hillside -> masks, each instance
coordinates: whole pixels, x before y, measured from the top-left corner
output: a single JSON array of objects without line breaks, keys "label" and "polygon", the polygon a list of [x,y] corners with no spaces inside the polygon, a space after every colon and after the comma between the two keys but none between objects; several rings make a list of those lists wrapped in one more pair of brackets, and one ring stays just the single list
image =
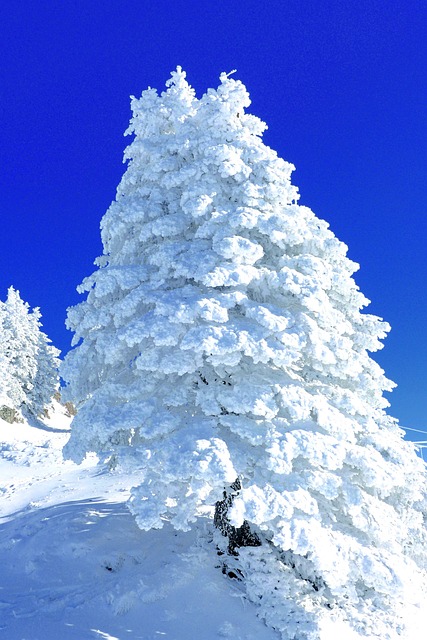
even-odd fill
[{"label": "hillside", "polygon": [[[128,475],[113,474],[100,467],[96,456],[88,457],[81,466],[62,459],[62,447],[69,437],[70,421],[59,404],[52,417],[36,424],[10,424],[0,419],[0,638],[7,640],[159,640],[214,640],[222,638],[237,640],[278,640],[280,636],[257,618],[257,609],[246,597],[241,583],[223,576],[207,529],[202,521],[197,531],[178,533],[168,526],[159,531],[144,532],[139,530],[125,505],[134,479]],[[355,640],[355,635],[335,621],[333,628],[324,629],[322,637],[343,640]],[[418,640],[423,636],[424,623],[414,617],[414,628],[409,639]]]}]

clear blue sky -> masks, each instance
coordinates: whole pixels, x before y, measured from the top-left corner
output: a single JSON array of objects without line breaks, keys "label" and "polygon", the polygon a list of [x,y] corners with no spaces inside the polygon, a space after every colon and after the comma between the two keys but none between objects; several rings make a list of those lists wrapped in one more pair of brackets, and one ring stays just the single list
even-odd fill
[{"label": "clear blue sky", "polygon": [[349,247],[349,256],[362,265],[356,279],[363,293],[373,301],[368,310],[390,321],[393,329],[377,359],[399,386],[392,395],[392,412],[405,426],[427,428],[427,287],[426,103],[427,11],[425,2],[413,0],[276,0],[264,1],[122,0],[50,1],[8,0],[0,8],[0,164],[1,238],[0,261],[0,298],[5,300],[7,287],[13,284],[31,306],[41,306],[45,331],[64,353],[70,348],[71,335],[64,327],[66,308],[80,300],[74,288],[93,271],[93,259],[101,253],[99,222],[114,196],[123,171],[122,152],[128,140],[121,137],[130,117],[129,94],[139,95],[149,84],[162,90],[171,70],[182,64],[199,96],[210,86],[217,86],[220,72],[235,69],[252,94],[252,111],[270,126],[264,140],[297,167],[293,180],[300,188],[302,203],[311,207]]}]

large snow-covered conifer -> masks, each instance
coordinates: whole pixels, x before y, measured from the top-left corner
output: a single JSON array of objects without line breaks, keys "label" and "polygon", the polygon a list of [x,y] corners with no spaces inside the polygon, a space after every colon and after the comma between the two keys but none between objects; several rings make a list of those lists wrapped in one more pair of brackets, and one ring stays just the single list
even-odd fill
[{"label": "large snow-covered conifer", "polygon": [[248,596],[260,604],[260,615],[286,639],[330,638],[330,624],[344,625],[346,637],[398,638],[414,603],[425,595],[424,465],[387,412],[383,392],[393,386],[369,354],[381,347],[389,325],[361,310],[368,303],[351,277],[358,266],[346,257],[346,248],[311,210],[297,204],[299,194],[289,179],[294,167],[262,143],[263,122],[244,111],[251,104],[244,86],[223,73],[219,88],[197,99],[179,67],[160,96],[151,88],[132,101],[133,117],[127,132],[136,136],[124,154],[128,164],[114,201],[101,222],[104,255],[97,260],[98,269],[79,288],[88,293],[86,301],[69,310],[67,321],[78,345],[67,357],[62,371],[70,396],[80,407],[65,454],[79,462],[88,451],[96,451],[118,469],[134,470],[136,484],[129,504],[141,529],[159,528],[167,518],[177,528],[188,529],[201,514],[214,514],[225,565],[244,578]]},{"label": "large snow-covered conifer", "polygon": [[1,403],[15,411],[24,411],[36,416],[40,415],[50,403],[59,383],[58,369],[59,363],[59,350],[52,346],[46,334],[41,331],[40,312],[37,307],[31,311],[28,304],[22,300],[18,291],[10,286],[5,303],[0,301],[0,393],[2,397]]}]

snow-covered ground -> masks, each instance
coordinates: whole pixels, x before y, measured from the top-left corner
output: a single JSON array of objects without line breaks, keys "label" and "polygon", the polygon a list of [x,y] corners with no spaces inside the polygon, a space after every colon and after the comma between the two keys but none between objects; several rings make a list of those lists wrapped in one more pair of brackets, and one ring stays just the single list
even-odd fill
[{"label": "snow-covered ground", "polygon": [[278,640],[278,635],[257,618],[255,606],[247,601],[238,583],[222,575],[215,552],[201,526],[198,532],[178,533],[167,527],[159,531],[144,532],[138,529],[125,504],[132,482],[131,476],[109,474],[98,467],[96,458],[88,459],[80,466],[62,459],[61,448],[69,437],[70,419],[58,408],[54,417],[36,425],[0,423],[0,638],[6,640],[79,640],[92,639],[115,640],[209,640],[227,637],[236,640]]}]

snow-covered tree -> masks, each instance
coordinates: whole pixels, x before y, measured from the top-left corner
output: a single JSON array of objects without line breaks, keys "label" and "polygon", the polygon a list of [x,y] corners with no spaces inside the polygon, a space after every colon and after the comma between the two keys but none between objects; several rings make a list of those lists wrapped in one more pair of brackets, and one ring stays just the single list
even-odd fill
[{"label": "snow-covered tree", "polygon": [[8,359],[6,346],[2,339],[3,333],[3,328],[5,324],[6,316],[6,312],[4,303],[0,301],[0,418],[7,420],[9,422],[13,422],[17,416],[17,412],[13,405],[15,404],[12,399],[14,395],[14,389],[15,385]]},{"label": "snow-covered tree", "polygon": [[289,179],[294,168],[261,142],[265,124],[244,110],[251,104],[244,85],[222,73],[220,86],[197,99],[179,67],[160,96],[151,88],[132,100],[133,117],[127,133],[136,135],[124,154],[128,164],[114,201],[101,221],[104,255],[97,260],[98,269],[79,286],[88,299],[68,311],[68,327],[74,331],[76,348],[67,356],[62,370],[70,397],[80,406],[65,453],[78,462],[90,451],[96,451],[118,469],[134,470],[136,481],[129,504],[141,529],[160,528],[166,519],[179,529],[189,529],[201,514],[211,513],[218,530],[217,539],[226,567],[244,579],[248,596],[260,604],[260,615],[286,639],[331,638],[328,624],[341,625],[348,637],[398,638],[412,605],[425,596],[425,467],[393,418],[388,416],[383,391],[394,387],[368,353],[380,349],[389,325],[361,311],[368,303],[351,277],[358,266],[346,257],[346,248],[308,207],[298,205],[298,192]]},{"label": "snow-covered tree", "polygon": [[28,304],[22,300],[18,291],[11,286],[8,291],[6,302],[0,302],[0,386],[3,405],[17,411],[28,412],[35,416],[40,415],[50,403],[58,385],[59,350],[52,346],[46,334],[41,331],[40,312],[37,307],[31,311]]}]

